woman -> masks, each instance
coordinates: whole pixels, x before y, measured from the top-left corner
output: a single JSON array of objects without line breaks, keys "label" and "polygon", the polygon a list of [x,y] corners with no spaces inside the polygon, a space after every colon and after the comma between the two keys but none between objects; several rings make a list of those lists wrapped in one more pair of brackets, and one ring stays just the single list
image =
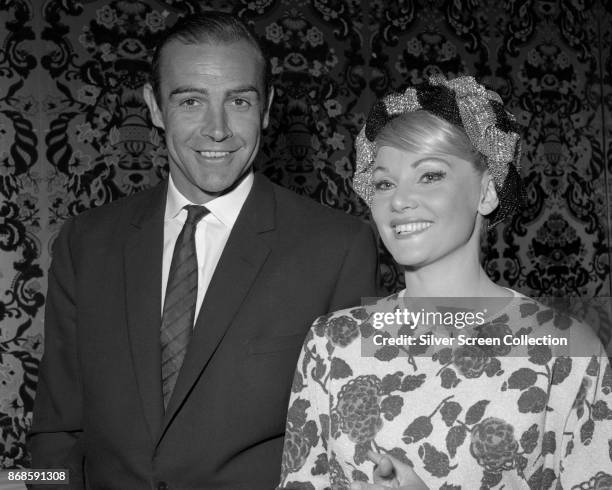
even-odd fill
[{"label": "woman", "polygon": [[[385,97],[374,106],[357,141],[356,191],[369,203],[374,220],[385,245],[404,270],[406,290],[367,306],[339,311],[317,319],[305,341],[295,375],[288,415],[280,488],[348,489],[352,482],[372,482],[373,461],[393,466],[392,478],[383,487],[458,489],[487,488],[607,488],[612,482],[612,372],[602,346],[590,332],[578,331],[578,324],[535,301],[491,282],[478,261],[480,232],[487,221],[491,227],[516,210],[522,197],[517,167],[520,157],[519,127],[503,107],[500,97],[477,83],[471,76],[448,81],[440,77]],[[433,325],[418,319],[402,320],[392,312],[436,310],[417,301],[416,297],[437,298],[474,298],[467,310],[480,310],[482,321],[463,331],[437,319]],[[381,338],[402,337],[392,330],[398,322],[406,337],[447,339],[439,347],[381,344]],[[567,347],[529,344],[525,337],[556,339],[564,337],[580,347],[580,356],[568,356]],[[472,339],[510,339],[493,345],[460,345],[459,336]],[[378,325],[388,312],[393,313],[387,329]]]}]

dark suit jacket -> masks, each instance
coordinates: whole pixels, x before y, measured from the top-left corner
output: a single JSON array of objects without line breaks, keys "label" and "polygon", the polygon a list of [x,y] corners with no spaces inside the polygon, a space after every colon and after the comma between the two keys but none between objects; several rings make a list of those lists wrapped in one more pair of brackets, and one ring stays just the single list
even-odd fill
[{"label": "dark suit jacket", "polygon": [[278,482],[286,411],[294,368],[303,339],[314,318],[330,311],[359,304],[362,296],[375,296],[376,252],[371,229],[356,219],[324,207],[270,183],[259,175],[232,231],[203,302],[186,357],[165,415],[163,409],[160,375],[161,277],[163,225],[166,184],[82,214],[66,223],[56,240],[49,281],[45,323],[45,346],[29,442],[33,468],[69,467],[72,488],[119,489],[271,489]]}]

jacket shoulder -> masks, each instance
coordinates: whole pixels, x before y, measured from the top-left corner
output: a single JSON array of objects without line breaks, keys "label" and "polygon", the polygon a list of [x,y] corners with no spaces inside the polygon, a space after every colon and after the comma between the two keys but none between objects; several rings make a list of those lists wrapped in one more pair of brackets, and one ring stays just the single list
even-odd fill
[{"label": "jacket shoulder", "polygon": [[301,222],[307,221],[313,224],[339,226],[349,228],[358,228],[361,226],[366,226],[363,221],[356,217],[348,214],[340,210],[328,207],[310,198],[296,193],[271,182],[277,203],[279,215],[298,217]]},{"label": "jacket shoulder", "polygon": [[161,182],[155,186],[138,192],[132,195],[124,197],[98,207],[89,209],[69,219],[75,222],[78,227],[100,227],[107,223],[115,226],[121,223],[128,222],[137,216],[142,213],[150,212],[157,206],[164,206],[165,202],[165,182]]},{"label": "jacket shoulder", "polygon": [[65,221],[60,229],[59,238],[65,236],[76,250],[87,249],[104,244],[119,243],[132,223],[138,222],[148,216],[160,215],[162,219],[165,206],[165,183],[163,182],[155,186],[132,195],[111,202],[98,207],[89,209]]}]

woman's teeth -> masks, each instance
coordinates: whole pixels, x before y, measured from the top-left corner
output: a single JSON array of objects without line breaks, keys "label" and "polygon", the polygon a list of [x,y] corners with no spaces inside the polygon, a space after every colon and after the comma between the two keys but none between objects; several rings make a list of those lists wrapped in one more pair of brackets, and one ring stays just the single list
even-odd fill
[{"label": "woman's teeth", "polygon": [[399,224],[394,226],[394,230],[396,234],[400,235],[413,233],[422,231],[430,227],[433,224],[430,222],[411,222],[413,223]]}]

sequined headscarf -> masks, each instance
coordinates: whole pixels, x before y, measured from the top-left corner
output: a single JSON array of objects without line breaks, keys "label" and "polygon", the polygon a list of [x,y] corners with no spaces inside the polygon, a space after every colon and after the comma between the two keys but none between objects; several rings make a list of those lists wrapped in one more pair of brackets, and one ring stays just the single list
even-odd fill
[{"label": "sequined headscarf", "polygon": [[512,214],[522,205],[523,193],[519,171],[521,152],[520,126],[512,115],[504,109],[502,100],[498,94],[487,89],[469,75],[448,80],[440,76],[435,76],[423,83],[409,87],[402,93],[394,92],[385,96],[374,104],[364,125],[356,140],[357,160],[353,186],[358,195],[370,206],[374,191],[372,180],[376,150],[375,140],[386,124],[399,115],[420,110],[424,110],[464,130],[475,149],[484,156],[488,169],[492,176],[498,196],[499,204],[495,211],[488,216],[489,226],[493,226]]}]

